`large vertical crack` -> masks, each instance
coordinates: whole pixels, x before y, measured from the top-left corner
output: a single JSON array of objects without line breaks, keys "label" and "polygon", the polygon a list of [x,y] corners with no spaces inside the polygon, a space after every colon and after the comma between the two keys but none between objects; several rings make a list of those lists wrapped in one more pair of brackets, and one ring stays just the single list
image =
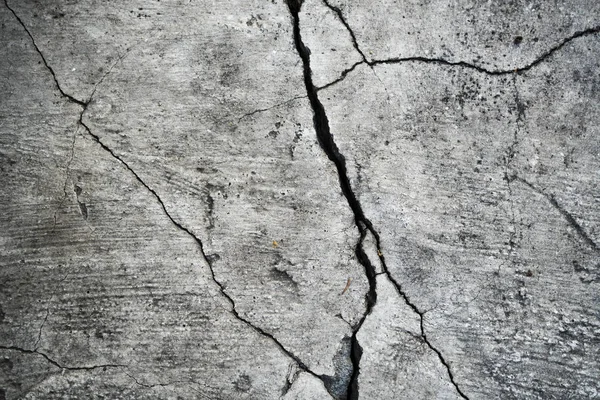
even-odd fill
[{"label": "large vertical crack", "polygon": [[[331,392],[326,382],[325,376],[316,374],[298,357],[289,350],[271,334],[239,314],[234,300],[226,291],[225,287],[217,278],[212,264],[204,249],[203,241],[189,229],[172,217],[165,204],[157,192],[145,182],[135,170],[120,156],[101,140],[99,136],[93,133],[89,126],[83,121],[84,115],[98,87],[119,61],[123,59],[128,52],[120,56],[96,85],[88,99],[84,101],[78,99],[65,92],[61,87],[54,71],[37,45],[33,36],[18,14],[9,6],[8,1],[4,0],[4,4],[13,15],[27,34],[46,68],[51,75],[57,89],[64,98],[71,102],[81,106],[81,112],[79,113],[78,124],[83,127],[91,139],[132,174],[136,181],[152,194],[164,213],[174,226],[192,238],[198,246],[203,259],[208,266],[212,280],[217,287],[220,293],[230,305],[230,312],[235,318],[262,336],[270,340],[283,354],[289,358],[302,370],[323,382],[333,398],[337,397]],[[92,369],[102,367],[114,367],[122,365],[106,365],[90,367],[64,367],[36,349],[30,350],[14,347],[0,346],[0,349],[13,350],[40,355],[56,366],[65,369]]]},{"label": "large vertical crack", "polygon": [[357,339],[357,335],[367,317],[372,311],[377,301],[376,271],[363,248],[363,243],[367,234],[371,233],[375,239],[377,250],[384,273],[407,304],[420,318],[421,338],[437,356],[446,369],[450,380],[459,395],[465,399],[469,399],[457,384],[449,364],[438,349],[434,347],[427,338],[424,328],[424,315],[410,299],[390,273],[385,262],[385,258],[381,248],[380,237],[370,220],[365,216],[360,203],[352,189],[348,176],[345,157],[339,150],[331,132],[327,115],[323,105],[318,96],[318,88],[313,84],[310,60],[310,51],[305,45],[301,37],[299,15],[302,5],[302,0],[286,0],[293,22],[293,37],[295,46],[303,64],[303,74],[308,97],[313,111],[313,121],[318,142],[327,156],[335,165],[338,175],[341,190],[353,213],[356,226],[359,232],[360,236],[355,248],[355,253],[359,262],[364,268],[369,285],[369,289],[365,296],[366,304],[366,309],[360,320],[353,328],[350,357],[353,365],[353,372],[347,389],[346,398],[350,400],[356,400],[359,396],[358,378],[360,373],[360,362],[362,355],[362,349]]}]

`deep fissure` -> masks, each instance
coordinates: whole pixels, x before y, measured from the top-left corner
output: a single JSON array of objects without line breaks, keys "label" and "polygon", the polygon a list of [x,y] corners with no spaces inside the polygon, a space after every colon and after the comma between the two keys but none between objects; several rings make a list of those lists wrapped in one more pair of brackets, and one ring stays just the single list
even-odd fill
[{"label": "deep fissure", "polygon": [[[310,61],[310,51],[302,41],[299,16],[303,0],[286,0],[292,17],[294,42],[297,51],[303,63],[303,74],[308,97],[313,111],[313,121],[318,142],[328,157],[335,165],[338,175],[341,190],[349,205],[354,215],[355,224],[359,232],[360,236],[355,248],[355,253],[359,262],[364,268],[369,285],[369,289],[365,296],[366,304],[366,310],[359,322],[353,328],[350,359],[351,358],[353,366],[353,372],[348,386],[346,399],[351,400],[356,400],[359,396],[358,378],[360,373],[360,362],[362,355],[362,348],[358,342],[357,335],[366,318],[371,312],[377,301],[376,280],[377,273],[365,252],[362,245],[367,233],[371,233],[375,239],[378,254],[384,273],[407,304],[420,318],[421,338],[437,356],[446,369],[451,382],[460,396],[465,399],[469,399],[457,385],[448,363],[443,357],[440,351],[429,342],[424,331],[423,322],[424,313],[419,310],[402,289],[400,284],[394,279],[387,267],[381,247],[380,236],[369,219],[365,216],[361,205],[353,191],[348,177],[345,157],[339,150],[335,142],[329,126],[329,121],[323,105],[320,101],[318,95],[318,89],[313,85]],[[347,29],[351,32],[350,27],[346,24]],[[355,41],[357,51],[358,46]]]}]

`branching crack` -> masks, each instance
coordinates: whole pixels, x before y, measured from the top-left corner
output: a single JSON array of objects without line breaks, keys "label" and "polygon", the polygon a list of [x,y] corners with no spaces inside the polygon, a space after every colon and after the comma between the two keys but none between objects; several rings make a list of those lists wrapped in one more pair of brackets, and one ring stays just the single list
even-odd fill
[{"label": "branching crack", "polygon": [[[240,315],[236,309],[236,305],[233,299],[227,292],[223,284],[217,279],[212,265],[204,250],[203,242],[190,230],[174,219],[167,209],[165,204],[156,191],[149,186],[126,161],[102,141],[100,137],[92,132],[90,128],[83,120],[84,114],[92,100],[92,96],[85,102],[77,99],[64,91],[61,87],[53,70],[38,47],[33,36],[20,18],[8,4],[7,0],[5,0],[5,4],[24,29],[30,38],[37,52],[50,73],[58,90],[64,98],[76,104],[80,105],[82,109],[79,115],[78,123],[99,146],[125,167],[144,188],[152,194],[161,207],[164,213],[175,227],[189,235],[197,244],[204,260],[209,268],[212,280],[218,288],[222,296],[230,303],[232,315],[240,321],[262,336],[271,340],[279,349],[284,354],[295,362],[301,370],[323,381],[323,376],[319,375],[314,372],[295,355],[287,349],[271,334],[259,327],[254,325],[247,319]],[[90,367],[77,367],[73,368],[63,367],[43,353],[36,350],[28,350],[15,347],[0,347],[0,349],[4,349],[21,351],[26,353],[39,354],[58,367],[68,369],[90,369],[104,367],[113,367],[122,365],[105,365]],[[103,79],[108,75],[116,63],[122,59],[127,53],[121,56],[118,59],[103,77]],[[93,96],[97,87],[101,82],[96,85],[92,94]]]},{"label": "branching crack", "polygon": [[[467,399],[467,397],[458,386],[451,371],[450,366],[443,357],[440,351],[433,346],[427,339],[423,325],[423,313],[410,300],[399,284],[390,273],[387,267],[380,243],[380,237],[370,220],[366,217],[358,200],[351,187],[347,172],[345,156],[340,153],[329,127],[329,122],[323,105],[318,96],[318,89],[313,85],[310,61],[310,51],[303,43],[300,30],[299,15],[302,4],[302,0],[286,0],[292,17],[294,41],[298,53],[303,63],[304,78],[308,96],[314,115],[313,119],[316,135],[320,145],[328,157],[335,165],[338,175],[341,190],[347,201],[354,215],[355,224],[360,234],[355,250],[356,257],[364,269],[369,285],[369,289],[365,296],[366,309],[361,319],[353,328],[353,333],[351,339],[351,352],[350,357],[353,364],[353,372],[347,389],[346,398],[350,400],[356,400],[359,396],[358,379],[360,371],[360,362],[362,355],[362,349],[357,339],[357,335],[367,317],[372,311],[377,301],[376,277],[377,273],[363,248],[363,244],[367,233],[371,233],[375,239],[377,249],[384,273],[393,284],[399,294],[410,308],[421,317],[421,337],[431,350],[436,353],[442,364],[446,367],[450,380],[461,397]],[[360,63],[356,63],[350,70],[356,67]]]},{"label": "branching crack", "polygon": [[31,354],[43,357],[47,361],[51,364],[60,369],[77,371],[86,370],[86,371],[91,370],[102,368],[127,368],[127,365],[119,364],[105,364],[97,365],[82,367],[72,367],[63,365],[51,358],[46,354],[37,350],[38,349],[31,350],[22,348],[15,346],[6,346],[0,345],[0,350],[15,351],[20,352],[26,354]]},{"label": "branching crack", "polygon": [[[600,25],[578,31],[560,41],[559,43],[552,47],[537,58],[532,62],[524,66],[505,70],[499,69],[489,69],[477,64],[464,61],[452,61],[441,58],[432,58],[420,56],[402,57],[396,57],[385,59],[364,60],[357,63],[342,72],[340,77],[329,83],[322,86],[319,90],[329,87],[344,80],[350,72],[354,70],[358,65],[365,64],[371,67],[382,64],[396,64],[413,62],[422,63],[436,64],[444,66],[459,67],[469,69],[492,76],[499,76],[525,72],[533,68],[541,63],[568,44],[574,40],[583,37],[598,34],[600,31]],[[346,23],[345,26],[352,32]],[[356,37],[352,34],[353,39]],[[356,47],[358,51],[358,43]]]},{"label": "branching crack", "polygon": [[585,243],[594,251],[600,253],[600,248],[579,223],[572,214],[565,210],[557,201],[554,196],[541,189],[518,175],[514,175],[509,178],[512,180],[516,180],[520,182],[542,196],[547,199],[550,204],[563,216],[568,223],[576,232]]},{"label": "branching crack", "polygon": [[351,72],[357,67],[366,63],[364,61],[360,61],[355,63],[351,66],[343,71],[342,72],[339,78],[335,79],[335,80],[320,87],[316,87],[315,89],[317,92],[321,90],[325,89],[336,84],[345,79],[347,75]]}]

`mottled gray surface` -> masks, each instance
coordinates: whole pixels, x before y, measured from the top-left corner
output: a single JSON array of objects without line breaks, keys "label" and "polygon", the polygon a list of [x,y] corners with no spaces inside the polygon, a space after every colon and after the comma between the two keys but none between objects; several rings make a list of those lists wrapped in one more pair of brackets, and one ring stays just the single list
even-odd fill
[{"label": "mottled gray surface", "polygon": [[5,1],[0,10],[0,205],[0,399],[126,398],[139,399],[600,399],[600,7],[594,1],[410,1],[264,0],[217,2],[182,1]]}]

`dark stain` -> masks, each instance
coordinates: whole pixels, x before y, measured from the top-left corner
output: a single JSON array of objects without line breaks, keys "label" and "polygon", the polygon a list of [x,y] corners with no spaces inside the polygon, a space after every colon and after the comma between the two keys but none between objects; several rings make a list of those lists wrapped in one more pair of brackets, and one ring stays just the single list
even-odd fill
[{"label": "dark stain", "polygon": [[209,174],[213,174],[219,172],[219,170],[214,168],[197,167],[196,170],[197,172]]},{"label": "dark stain", "polygon": [[519,46],[523,41],[523,37],[521,36],[516,36],[513,41],[514,45]]},{"label": "dark stain", "polygon": [[298,290],[298,284],[289,273],[285,270],[279,269],[276,267],[272,267],[270,271],[270,274],[272,278],[276,281],[282,282],[282,283],[290,285],[295,289],[293,290]]},{"label": "dark stain", "polygon": [[252,384],[251,380],[249,376],[245,374],[243,374],[239,376],[239,378],[234,382],[234,386],[237,391],[246,393],[247,392],[251,389],[252,385]]},{"label": "dark stain", "polygon": [[212,254],[206,255],[206,260],[207,258],[208,263],[212,265],[214,262],[220,260],[221,257],[217,254],[216,253]]},{"label": "dark stain", "polygon": [[12,361],[8,358],[2,358],[4,359],[0,359],[0,371],[4,372],[5,374],[12,370],[14,365]]},{"label": "dark stain", "polygon": [[322,378],[328,392],[337,400],[345,399],[347,389],[351,379],[353,371],[353,363],[351,357],[351,353],[352,341],[351,337],[343,337],[340,350],[336,354],[333,359],[335,374],[334,376],[323,375]]},{"label": "dark stain", "polygon": [[573,269],[578,275],[578,277],[581,283],[587,284],[595,282],[600,282],[600,263],[590,267],[582,266],[577,260],[573,260]]},{"label": "dark stain", "polygon": [[226,187],[222,185],[218,185],[207,183],[204,190],[205,192],[205,200],[208,208],[207,212],[208,226],[209,229],[213,229],[215,226],[215,218],[214,214],[215,200],[215,196],[220,196],[224,199],[228,199],[228,195],[226,191]]},{"label": "dark stain", "polygon": [[0,323],[2,323],[3,322],[5,317],[5,313],[4,313],[2,308],[0,304]]},{"label": "dark stain", "polygon": [[274,139],[279,135],[279,131],[273,130],[268,133],[268,137],[270,137]]},{"label": "dark stain", "polygon": [[80,201],[79,197],[82,193],[82,188],[77,185],[74,185],[74,191],[76,195],[78,205],[82,216],[86,221],[88,218],[88,209],[85,203]]},{"label": "dark stain", "polygon": [[87,220],[88,218],[88,210],[86,204],[82,202],[78,201],[79,208],[84,220]]}]

